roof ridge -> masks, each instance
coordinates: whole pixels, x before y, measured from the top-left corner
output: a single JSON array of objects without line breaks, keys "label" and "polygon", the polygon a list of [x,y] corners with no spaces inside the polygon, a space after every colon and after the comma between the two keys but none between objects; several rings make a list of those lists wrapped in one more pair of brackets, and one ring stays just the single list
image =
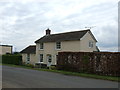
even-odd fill
[{"label": "roof ridge", "polygon": [[32,46],[37,46],[35,45],[30,45],[27,47]]},{"label": "roof ridge", "polygon": [[[53,35],[63,34],[72,33],[85,31],[90,31],[90,29],[87,29],[85,30],[74,31],[66,32],[61,33],[51,34],[48,36]],[[46,36],[46,35],[45,34],[45,36]]]}]

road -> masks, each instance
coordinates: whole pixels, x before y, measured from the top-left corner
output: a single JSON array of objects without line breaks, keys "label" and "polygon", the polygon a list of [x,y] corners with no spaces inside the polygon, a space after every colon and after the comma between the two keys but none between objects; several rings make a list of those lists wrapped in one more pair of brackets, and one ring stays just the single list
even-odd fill
[{"label": "road", "polygon": [[2,82],[3,88],[118,88],[118,84],[119,83],[110,81],[94,79],[79,77],[73,76],[69,76],[56,73],[49,72],[43,71],[32,70],[28,69],[12,67],[8,66],[3,66],[2,69],[3,69],[2,76],[3,81]]}]

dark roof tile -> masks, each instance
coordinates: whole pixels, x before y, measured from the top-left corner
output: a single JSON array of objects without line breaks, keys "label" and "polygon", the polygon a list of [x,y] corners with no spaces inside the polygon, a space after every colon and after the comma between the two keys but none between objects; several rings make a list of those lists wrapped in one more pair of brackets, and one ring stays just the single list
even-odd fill
[{"label": "dark roof tile", "polygon": [[36,46],[35,45],[31,45],[27,47],[20,52],[21,53],[34,54],[36,53]]},{"label": "dark roof tile", "polygon": [[76,31],[72,32],[68,32],[64,33],[54,34],[46,35],[35,41],[35,43],[46,42],[51,42],[64,41],[69,41],[76,40],[80,40],[80,38],[82,38],[89,30],[90,32],[89,28],[88,30]]}]

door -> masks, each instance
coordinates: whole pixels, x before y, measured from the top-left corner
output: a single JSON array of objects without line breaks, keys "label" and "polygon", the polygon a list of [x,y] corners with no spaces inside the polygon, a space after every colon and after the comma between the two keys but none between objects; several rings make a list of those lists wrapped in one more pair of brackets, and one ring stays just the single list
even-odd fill
[{"label": "door", "polygon": [[52,55],[48,54],[47,57],[47,65],[48,67],[52,65]]}]

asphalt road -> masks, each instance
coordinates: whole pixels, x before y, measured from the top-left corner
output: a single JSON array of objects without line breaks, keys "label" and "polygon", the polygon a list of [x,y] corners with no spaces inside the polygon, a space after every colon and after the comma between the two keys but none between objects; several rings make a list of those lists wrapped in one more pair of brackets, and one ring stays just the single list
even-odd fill
[{"label": "asphalt road", "polygon": [[80,77],[73,76],[69,76],[56,73],[48,72],[44,71],[40,71],[27,69],[11,67],[7,66],[3,66],[2,69],[3,73],[2,71],[2,82],[3,88],[118,88],[118,83],[116,82],[108,81],[104,80],[92,79]]}]

